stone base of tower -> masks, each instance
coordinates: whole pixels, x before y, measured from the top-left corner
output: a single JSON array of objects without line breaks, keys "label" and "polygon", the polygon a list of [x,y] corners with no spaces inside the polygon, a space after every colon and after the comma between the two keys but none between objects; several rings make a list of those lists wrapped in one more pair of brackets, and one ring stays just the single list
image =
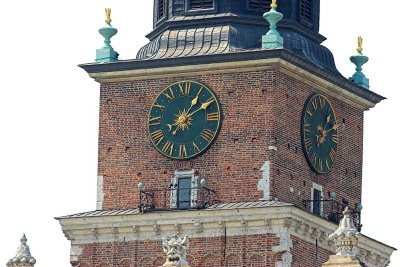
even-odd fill
[{"label": "stone base of tower", "polygon": [[324,267],[362,267],[362,266],[359,261],[350,257],[348,257],[337,255],[332,255],[334,256],[330,256],[329,260],[321,266]]},{"label": "stone base of tower", "polygon": [[[140,266],[161,266],[165,261],[162,245],[162,238],[177,235],[189,235],[191,245],[187,251],[187,259],[191,267],[248,266],[270,267],[303,266],[321,266],[335,251],[334,243],[328,239],[329,234],[335,231],[337,225],[289,204],[273,201],[258,201],[256,202],[228,203],[215,205],[203,210],[170,211],[141,213],[138,209],[97,211],[83,213],[58,218],[66,236],[71,242],[71,262],[73,266],[117,266],[121,267]],[[369,266],[386,266],[392,252],[393,248],[363,236],[359,242],[361,260]]]}]

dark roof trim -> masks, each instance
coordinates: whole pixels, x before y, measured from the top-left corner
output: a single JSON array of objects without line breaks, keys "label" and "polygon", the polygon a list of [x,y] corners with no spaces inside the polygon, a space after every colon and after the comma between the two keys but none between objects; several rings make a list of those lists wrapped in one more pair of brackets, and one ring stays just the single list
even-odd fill
[{"label": "dark roof trim", "polygon": [[290,52],[283,49],[266,50],[259,49],[255,50],[236,52],[232,52],[220,54],[206,55],[160,59],[138,60],[124,60],[107,63],[94,63],[80,64],[79,66],[89,73],[113,72],[140,69],[148,69],[166,67],[172,67],[190,65],[197,65],[215,63],[233,62],[264,59],[269,58],[279,58],[286,61],[334,84],[346,90],[375,104],[387,98],[354,84],[344,77],[331,72],[312,64]]}]

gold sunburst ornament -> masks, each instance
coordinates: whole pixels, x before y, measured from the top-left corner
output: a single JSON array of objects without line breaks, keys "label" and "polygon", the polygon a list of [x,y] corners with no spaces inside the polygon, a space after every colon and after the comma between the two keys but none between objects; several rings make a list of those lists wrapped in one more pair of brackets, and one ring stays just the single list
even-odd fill
[{"label": "gold sunburst ornament", "polygon": [[183,131],[189,129],[189,125],[190,127],[192,124],[193,118],[190,116],[188,116],[188,111],[184,110],[175,115],[175,121],[174,125],[175,125],[178,127],[172,132],[174,136],[177,132],[180,128]]},{"label": "gold sunburst ornament", "polygon": [[111,19],[111,8],[105,8],[106,18],[105,22],[108,24],[110,24],[112,20]]}]

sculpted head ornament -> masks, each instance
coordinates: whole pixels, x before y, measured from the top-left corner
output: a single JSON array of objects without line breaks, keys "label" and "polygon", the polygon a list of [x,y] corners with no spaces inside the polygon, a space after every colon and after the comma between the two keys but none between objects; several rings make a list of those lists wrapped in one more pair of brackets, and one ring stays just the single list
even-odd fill
[{"label": "sculpted head ornament", "polygon": [[189,247],[189,243],[187,235],[186,234],[183,238],[176,236],[173,237],[169,239],[165,238],[163,238],[163,249],[166,254],[166,261],[163,266],[164,267],[190,267],[187,262],[186,259],[186,251]]}]

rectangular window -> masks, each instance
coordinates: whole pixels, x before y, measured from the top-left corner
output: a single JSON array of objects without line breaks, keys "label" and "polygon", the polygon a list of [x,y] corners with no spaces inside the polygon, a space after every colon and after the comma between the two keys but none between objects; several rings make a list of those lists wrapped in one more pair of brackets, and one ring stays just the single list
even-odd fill
[{"label": "rectangular window", "polygon": [[170,207],[173,209],[186,209],[193,208],[197,207],[198,176],[194,176],[194,170],[176,170],[174,176],[171,181],[170,202]]},{"label": "rectangular window", "polygon": [[314,189],[313,196],[313,205],[312,210],[313,208],[313,214],[320,216],[321,214],[321,191]]},{"label": "rectangular window", "polygon": [[191,207],[191,188],[192,180],[191,176],[186,178],[182,178],[178,179],[177,198],[177,208],[180,209],[187,209]]},{"label": "rectangular window", "polygon": [[190,0],[189,3],[189,9],[209,9],[214,8],[214,0]]},{"label": "rectangular window", "polygon": [[301,19],[303,19],[308,21],[312,21],[312,0],[300,0],[300,15]]},{"label": "rectangular window", "polygon": [[323,216],[323,193],[322,186],[318,184],[314,183],[311,191],[311,213],[312,213],[319,216]]},{"label": "rectangular window", "polygon": [[249,1],[248,5],[250,9],[260,9],[265,10],[269,9],[271,4],[271,0],[249,0]]},{"label": "rectangular window", "polygon": [[166,1],[168,0],[158,0],[158,20],[162,19],[162,17],[163,19],[166,13]]}]

